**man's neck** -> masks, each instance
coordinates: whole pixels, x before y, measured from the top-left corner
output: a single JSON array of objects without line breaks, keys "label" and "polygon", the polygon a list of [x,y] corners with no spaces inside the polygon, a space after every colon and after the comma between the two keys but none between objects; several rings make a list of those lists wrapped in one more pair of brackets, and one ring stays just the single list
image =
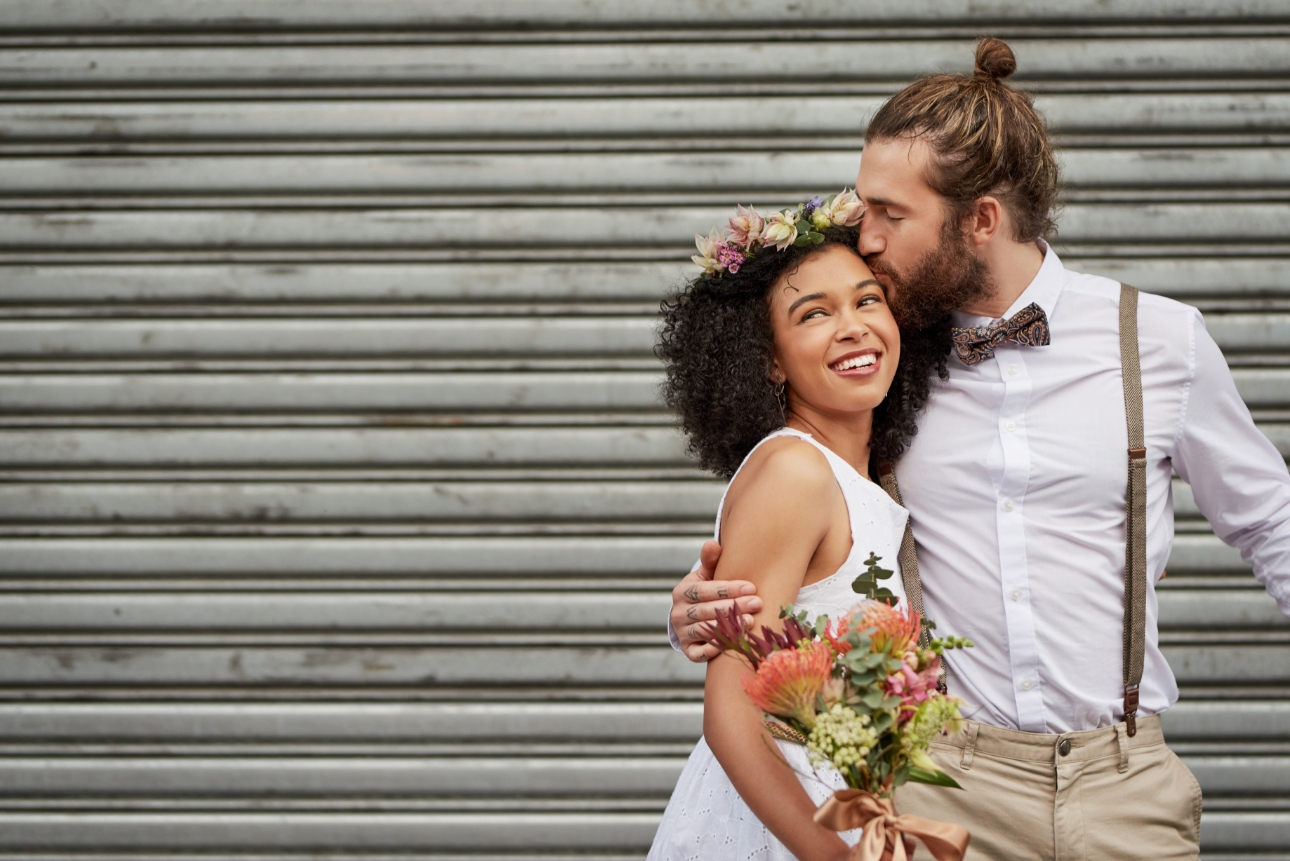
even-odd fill
[{"label": "man's neck", "polygon": [[1034,280],[1044,261],[1044,253],[1035,242],[1021,243],[1009,240],[990,242],[982,249],[981,254],[995,288],[990,295],[958,310],[969,315],[992,318],[1001,318]]}]

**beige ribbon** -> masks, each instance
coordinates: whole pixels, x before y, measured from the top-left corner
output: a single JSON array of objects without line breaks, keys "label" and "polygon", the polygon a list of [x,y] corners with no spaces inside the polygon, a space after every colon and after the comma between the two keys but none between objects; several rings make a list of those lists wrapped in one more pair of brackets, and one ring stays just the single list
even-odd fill
[{"label": "beige ribbon", "polygon": [[817,810],[814,816],[816,822],[835,831],[844,831],[860,828],[864,829],[860,842],[855,846],[851,861],[907,861],[913,855],[915,839],[921,840],[937,861],[962,861],[970,840],[970,833],[961,826],[912,815],[897,815],[891,799],[878,797],[866,791],[850,789],[838,791]]}]

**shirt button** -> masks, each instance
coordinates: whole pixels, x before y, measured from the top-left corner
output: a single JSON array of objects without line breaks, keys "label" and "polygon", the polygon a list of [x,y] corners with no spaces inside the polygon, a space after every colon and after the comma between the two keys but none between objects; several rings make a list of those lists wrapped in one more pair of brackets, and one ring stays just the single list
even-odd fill
[{"label": "shirt button", "polygon": [[1004,510],[1010,512],[1015,509],[1015,503],[1010,499],[1004,501],[1003,506]]},{"label": "shirt button", "polygon": [[1008,368],[1009,375],[1016,376],[1019,372],[1019,367],[1015,364],[1011,364]]},{"label": "shirt button", "polygon": [[1011,599],[1014,601],[1020,601],[1022,596],[1021,590],[1013,590],[1010,594]]},{"label": "shirt button", "polygon": [[1032,689],[1033,685],[1031,681],[1027,679],[1022,681],[1020,686],[1024,691],[1028,691]]},{"label": "shirt button", "polygon": [[1005,427],[1006,431],[1011,432],[1015,431],[1016,427],[1016,423],[1010,420],[1005,423]]}]

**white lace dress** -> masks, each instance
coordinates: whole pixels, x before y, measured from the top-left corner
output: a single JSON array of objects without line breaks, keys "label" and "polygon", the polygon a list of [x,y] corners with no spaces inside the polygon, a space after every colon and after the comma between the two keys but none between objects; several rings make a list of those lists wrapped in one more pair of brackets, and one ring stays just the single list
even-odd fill
[{"label": "white lace dress", "polygon": [[[742,800],[704,739],[700,739],[679,779],[655,837],[647,861],[791,861],[795,856],[761,823]],[[864,561],[871,551],[881,558],[881,566],[896,570],[896,576],[882,582],[904,601],[904,591],[900,581],[897,554],[908,514],[877,485],[861,477],[848,463],[808,435],[786,427],[768,436],[764,441],[781,436],[794,436],[817,447],[829,461],[848,507],[852,538],[851,552],[838,571],[824,580],[801,587],[796,600],[796,608],[807,610],[812,618],[820,614],[838,617],[861,600],[850,585],[866,568]],[[829,766],[812,768],[802,746],[778,740],[779,747],[813,801],[819,806],[837,790],[847,788],[840,774]],[[840,835],[852,846],[860,839],[860,829]],[[714,535],[720,536],[720,506]]]}]

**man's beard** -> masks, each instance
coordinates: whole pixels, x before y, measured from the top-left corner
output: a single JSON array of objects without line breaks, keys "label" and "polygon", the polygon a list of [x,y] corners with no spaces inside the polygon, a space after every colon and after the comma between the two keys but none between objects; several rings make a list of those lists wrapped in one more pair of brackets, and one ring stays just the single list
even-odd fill
[{"label": "man's beard", "polygon": [[943,225],[939,245],[921,258],[907,275],[896,272],[879,256],[865,259],[872,272],[886,276],[892,286],[889,293],[893,314],[901,330],[918,331],[944,320],[950,312],[992,295],[995,287],[984,262],[971,253],[967,235],[951,217]]}]

